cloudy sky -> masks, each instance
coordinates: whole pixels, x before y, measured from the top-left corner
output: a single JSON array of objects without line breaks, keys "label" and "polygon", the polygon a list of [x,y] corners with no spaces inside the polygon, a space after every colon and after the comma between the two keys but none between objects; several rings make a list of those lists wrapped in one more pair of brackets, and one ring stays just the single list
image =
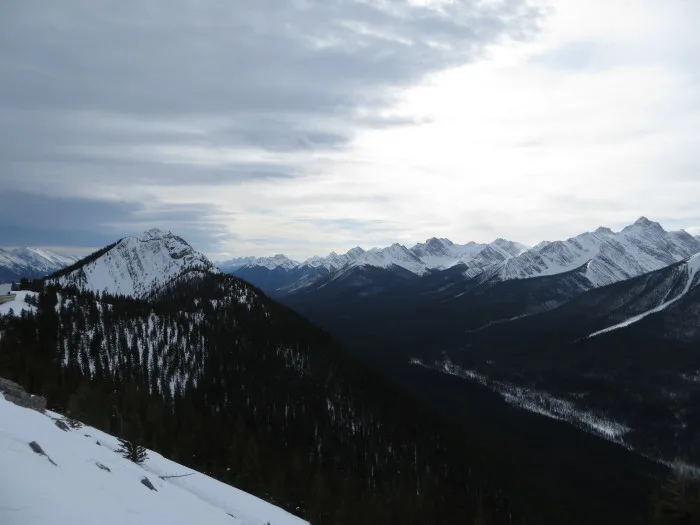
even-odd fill
[{"label": "cloudy sky", "polygon": [[155,226],[174,231],[214,258],[284,252],[297,258],[400,241],[407,244],[442,235],[459,242],[491,240],[499,236],[527,243],[564,238],[603,225],[618,228],[642,215],[700,235],[700,36],[700,1],[686,0],[62,0],[3,2],[0,22],[0,246],[27,245],[90,249]]}]

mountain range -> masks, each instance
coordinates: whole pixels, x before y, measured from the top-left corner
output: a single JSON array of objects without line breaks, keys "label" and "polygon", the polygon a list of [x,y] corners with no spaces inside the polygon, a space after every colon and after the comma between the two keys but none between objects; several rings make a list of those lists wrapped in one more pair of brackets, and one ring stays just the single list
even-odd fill
[{"label": "mountain range", "polygon": [[27,247],[8,249],[0,248],[0,282],[8,282],[17,281],[23,278],[37,278],[50,274],[77,262],[78,258],[59,254],[51,250]]},{"label": "mountain range", "polygon": [[405,271],[420,277],[459,268],[465,280],[477,279],[481,282],[503,281],[564,274],[579,270],[587,288],[603,286],[662,268],[700,251],[700,240],[684,231],[666,231],[657,223],[642,217],[619,232],[603,227],[563,241],[544,241],[532,247],[500,238],[489,244],[469,243],[460,246],[445,238],[433,238],[409,248],[397,243],[385,248],[375,248],[367,251],[357,247],[342,255],[332,253],[325,257],[313,257],[303,262],[296,262],[283,255],[264,258],[246,257],[218,263],[222,271],[240,276],[271,294],[281,296],[296,293],[327,278],[335,279],[362,268]]},{"label": "mountain range", "polygon": [[400,245],[366,252],[337,268],[326,268],[323,274],[298,273],[309,264],[290,265],[287,259],[284,270],[269,264],[264,268],[251,261],[236,272],[335,335],[354,353],[391,375],[399,362],[410,362],[488,386],[518,406],[564,420],[652,456],[670,459],[680,455],[698,464],[700,460],[692,445],[695,428],[686,418],[700,385],[694,378],[700,377],[700,332],[696,321],[700,308],[697,270],[700,241],[684,231],[666,231],[657,223],[643,217],[618,232],[602,227],[563,241],[543,242],[530,248],[500,239],[487,245],[457,245],[445,239],[434,238],[408,249]]}]

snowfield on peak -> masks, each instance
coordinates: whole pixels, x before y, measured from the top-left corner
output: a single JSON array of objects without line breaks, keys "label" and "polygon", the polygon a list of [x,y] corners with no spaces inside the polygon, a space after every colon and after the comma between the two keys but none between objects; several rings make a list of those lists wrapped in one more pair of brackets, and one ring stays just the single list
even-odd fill
[{"label": "snowfield on peak", "polygon": [[365,252],[356,259],[348,264],[345,268],[351,268],[365,266],[370,266],[380,268],[389,268],[396,266],[403,268],[415,274],[420,275],[424,274],[427,270],[423,262],[403,245],[397,243],[385,248],[374,248]]},{"label": "snowfield on peak", "polygon": [[185,272],[195,270],[213,272],[219,272],[212,263],[203,255],[195,250],[183,239],[169,232],[153,229],[138,237],[127,237],[121,240],[110,249],[95,260],[89,260],[66,275],[60,275],[50,280],[64,286],[75,285],[78,289],[143,298]]},{"label": "snowfield on peak", "polygon": [[[86,425],[79,429],[65,431],[58,428],[53,420],[61,417],[51,412],[44,414],[10,404],[0,393],[0,471],[7,475],[0,476],[0,523],[22,525],[181,525],[200,523],[211,525],[303,525],[307,523],[283,510],[253,496],[150,452],[143,466],[136,465],[115,452],[118,446],[118,439]],[[29,447],[35,441],[47,456],[38,455]],[[141,483],[144,478],[148,479],[156,490],[151,490]],[[165,479],[158,476],[188,475],[186,477]]]},{"label": "snowfield on peak", "polygon": [[666,267],[700,252],[700,242],[685,232],[667,232],[658,224],[643,217],[617,233],[607,228],[599,228],[594,232],[584,233],[566,241],[544,242],[507,261],[497,272],[497,276],[504,280],[546,276],[560,274],[581,268],[593,287],[600,287]]},{"label": "snowfield on peak", "polygon": [[278,254],[270,257],[257,258],[247,264],[246,267],[262,267],[270,270],[278,268],[289,270],[296,267],[300,264],[282,254]]}]

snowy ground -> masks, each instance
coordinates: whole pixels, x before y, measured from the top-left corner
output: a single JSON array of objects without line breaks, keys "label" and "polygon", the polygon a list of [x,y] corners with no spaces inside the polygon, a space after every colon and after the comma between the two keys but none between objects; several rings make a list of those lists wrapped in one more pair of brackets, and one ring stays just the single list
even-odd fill
[{"label": "snowy ground", "polygon": [[13,292],[14,296],[14,299],[8,302],[0,304],[0,316],[12,313],[19,316],[24,309],[30,312],[35,312],[35,307],[31,306],[26,303],[26,296],[36,296],[36,293],[28,291],[20,291],[18,292]]},{"label": "snowy ground", "polygon": [[[116,438],[87,426],[66,432],[57,427],[52,418],[61,418],[58,414],[42,414],[10,404],[0,394],[0,525],[189,525],[196,524],[219,525],[303,525],[307,523],[262,500],[196,472],[186,477],[163,480],[158,476],[189,474],[193,471],[152,452],[143,467],[124,459],[114,451],[118,444]],[[52,464],[47,457],[36,454],[28,444],[36,441],[56,465]],[[146,476],[158,491],[152,491],[140,482]],[[98,463],[111,470],[103,470]]]}]

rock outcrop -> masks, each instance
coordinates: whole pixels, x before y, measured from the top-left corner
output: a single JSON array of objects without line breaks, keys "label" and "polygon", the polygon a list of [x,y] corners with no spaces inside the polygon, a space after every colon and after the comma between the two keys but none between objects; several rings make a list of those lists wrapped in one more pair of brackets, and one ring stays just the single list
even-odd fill
[{"label": "rock outcrop", "polygon": [[36,396],[28,393],[18,384],[0,377],[0,394],[3,394],[6,400],[18,406],[31,409],[43,413],[46,409],[46,399],[40,396]]}]

